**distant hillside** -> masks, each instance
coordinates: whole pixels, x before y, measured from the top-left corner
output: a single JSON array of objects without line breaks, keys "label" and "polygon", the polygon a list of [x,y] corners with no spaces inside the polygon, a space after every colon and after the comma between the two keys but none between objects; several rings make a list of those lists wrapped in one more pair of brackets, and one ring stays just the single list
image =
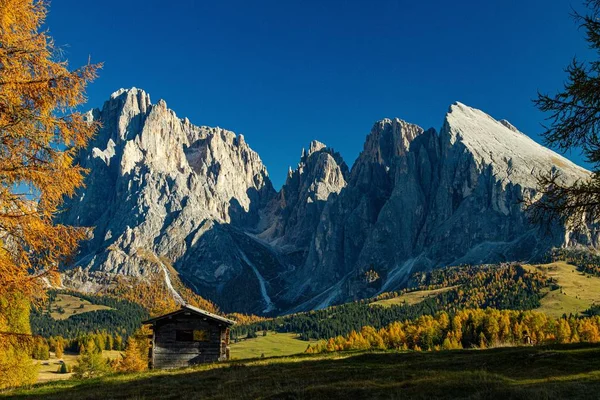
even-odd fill
[{"label": "distant hillside", "polygon": [[563,262],[556,262],[550,264],[525,266],[528,270],[540,272],[553,280],[553,285],[544,291],[540,306],[538,310],[554,317],[558,317],[571,314],[575,315],[584,313],[596,304],[600,304],[600,277],[582,271],[576,266]]},{"label": "distant hillside", "polygon": [[386,326],[391,322],[415,319],[422,315],[432,315],[439,311],[451,311],[466,308],[489,308],[520,310],[530,310],[540,307],[545,290],[550,287],[552,281],[540,273],[528,271],[520,265],[504,264],[500,265],[462,266],[434,270],[428,273],[420,273],[413,275],[411,288],[398,292],[388,292],[374,298],[308,312],[293,314],[250,324],[238,325],[233,328],[233,336],[245,336],[248,332],[268,330],[299,333],[303,339],[324,339],[340,335],[346,335],[353,330],[358,331],[364,326],[379,328]]},{"label": "distant hillside", "polygon": [[113,308],[100,304],[94,304],[80,296],[75,296],[71,294],[52,291],[48,293],[48,304],[43,308],[42,313],[50,315],[54,320],[63,320],[76,315],[94,311],[106,310],[110,310]]},{"label": "distant hillside", "polygon": [[68,291],[49,291],[49,298],[47,303],[32,310],[30,318],[32,333],[43,337],[60,336],[67,338],[72,338],[94,332],[105,331],[112,334],[128,336],[140,327],[142,320],[146,319],[149,315],[148,311],[138,304],[129,301],[108,296],[99,296]]},{"label": "distant hillside", "polygon": [[562,262],[534,266],[513,264],[465,266],[450,267],[412,275],[409,288],[401,291],[384,293],[374,298],[308,312],[288,315],[250,324],[242,324],[234,327],[233,335],[243,336],[252,331],[269,330],[298,333],[305,339],[323,339],[358,331],[364,326],[383,327],[394,321],[412,320],[422,315],[432,315],[441,310],[450,312],[467,308],[489,308],[516,310],[536,310],[546,313],[552,317],[594,313],[594,304],[600,304],[600,277],[579,270],[575,266]]},{"label": "distant hillside", "polygon": [[[399,295],[374,301],[372,305],[387,307],[398,305],[414,305],[419,303],[427,299],[456,288],[458,286],[450,286],[437,289],[421,290],[407,291]],[[385,295],[378,298],[385,297]]]}]

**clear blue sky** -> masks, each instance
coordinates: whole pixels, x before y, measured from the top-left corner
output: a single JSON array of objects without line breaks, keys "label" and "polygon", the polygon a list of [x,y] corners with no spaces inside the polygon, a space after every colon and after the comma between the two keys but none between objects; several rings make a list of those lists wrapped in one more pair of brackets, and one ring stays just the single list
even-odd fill
[{"label": "clear blue sky", "polygon": [[[251,147],[259,152],[277,188],[284,182],[288,165],[296,166],[302,148],[315,138],[340,151],[349,165],[354,162],[374,121],[387,117],[398,117],[419,125],[439,129],[449,105],[456,100],[483,110],[497,118],[505,118],[538,141],[543,117],[531,103],[538,89],[552,92],[560,88],[566,75],[562,72],[573,56],[590,56],[582,33],[569,15],[572,7],[582,8],[580,0],[493,0],[435,1],[431,0],[361,1],[281,1],[105,0],[100,3],[82,0],[53,0],[46,25],[73,67],[87,62],[88,56],[105,64],[98,80],[89,87],[89,107],[99,107],[117,88],[137,86],[149,92],[154,103],[162,97],[177,114],[199,125],[219,126],[244,134]],[[579,163],[579,158],[566,154]]]}]

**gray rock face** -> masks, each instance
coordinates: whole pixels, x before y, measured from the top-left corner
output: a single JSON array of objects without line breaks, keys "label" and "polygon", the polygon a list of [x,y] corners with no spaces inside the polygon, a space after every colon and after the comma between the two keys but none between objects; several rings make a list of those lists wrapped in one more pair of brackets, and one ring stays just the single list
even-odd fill
[{"label": "gray rock face", "polygon": [[[518,199],[536,197],[536,174],[553,168],[561,171],[566,182],[587,178],[590,173],[533,141],[506,121],[497,121],[486,114],[458,103],[452,105],[439,134],[396,119],[375,123],[351,172],[339,154],[317,141],[312,142],[278,194],[274,190],[259,156],[246,145],[243,136],[218,128],[198,127],[177,117],[162,101],[152,105],[149,96],[139,89],[116,91],[100,110],[92,110],[87,117],[102,122],[103,127],[88,148],[79,155],[79,162],[90,170],[86,187],[66,203],[60,222],[94,227],[92,238],[83,244],[73,270],[65,275],[66,284],[89,291],[106,284],[117,274],[140,277],[161,271],[168,281],[172,265],[186,284],[201,295],[216,302],[223,310],[259,313],[277,313],[313,309],[402,287],[411,272],[453,264],[532,260],[541,257],[550,247],[575,244],[575,237],[558,226],[549,234],[529,224]],[[365,279],[365,272],[375,270],[380,279]],[[584,243],[596,245],[596,237],[583,237]]]},{"label": "gray rock face", "polygon": [[339,154],[317,141],[312,141],[308,153],[303,149],[300,161],[296,169],[289,171],[287,180],[278,195],[268,206],[264,220],[265,226],[260,238],[279,248],[286,248],[288,252],[296,250],[304,251],[309,245],[313,234],[326,203],[336,197],[346,185],[346,180],[349,174],[348,168]]},{"label": "gray rock face", "polygon": [[[219,235],[214,227],[221,224],[250,229],[258,222],[260,210],[276,195],[260,158],[245,142],[243,136],[218,128],[196,127],[186,119],[180,119],[161,101],[154,105],[146,93],[137,89],[116,91],[100,110],[96,109],[88,113],[88,118],[101,121],[102,127],[86,151],[79,156],[79,163],[90,170],[84,189],[65,204],[66,211],[60,216],[61,222],[74,225],[95,227],[92,238],[82,245],[76,266],[89,273],[79,279],[79,285],[90,289],[95,287],[93,283],[104,284],[107,275],[121,274],[142,277],[149,272],[161,272],[170,264],[177,266],[188,259],[210,283],[243,279],[239,265],[221,263],[231,257],[227,249],[209,264],[196,265],[197,260],[185,257],[199,245],[204,234]],[[99,270],[103,273],[102,279],[96,279]]]},{"label": "gray rock face", "polygon": [[[326,207],[298,281],[307,286],[304,292],[293,292],[291,302],[300,301],[299,310],[323,307],[337,302],[366,297],[401,287],[413,271],[464,263],[473,264],[540,259],[552,246],[575,244],[571,235],[559,226],[551,233],[529,224],[519,199],[536,197],[537,174],[552,169],[561,170],[565,183],[588,178],[589,173],[561,156],[539,145],[505,121],[500,123],[481,111],[457,103],[451,106],[439,135],[433,130],[424,131],[418,127],[398,120],[384,120],[374,125],[362,152],[352,170],[348,186]],[[364,274],[369,270],[375,270],[381,278],[378,282],[367,282]],[[584,242],[595,245],[597,238],[588,236]]]}]

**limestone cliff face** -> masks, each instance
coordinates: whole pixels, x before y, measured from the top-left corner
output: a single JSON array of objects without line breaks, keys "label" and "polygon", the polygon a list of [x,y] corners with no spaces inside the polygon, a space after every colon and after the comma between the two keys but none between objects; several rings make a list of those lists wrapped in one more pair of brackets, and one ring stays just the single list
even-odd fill
[{"label": "limestone cliff face", "polygon": [[[457,103],[451,106],[439,135],[433,130],[424,131],[418,127],[398,120],[384,120],[376,124],[368,137],[363,151],[353,167],[347,187],[326,207],[312,244],[308,258],[296,281],[301,283],[302,291],[290,292],[291,298],[301,303],[295,310],[316,308],[342,301],[370,296],[402,286],[413,271],[463,263],[473,264],[540,259],[551,247],[574,244],[574,238],[559,226],[550,233],[530,225],[519,199],[536,197],[537,174],[553,169],[561,172],[563,181],[570,183],[589,177],[589,172],[535,142],[505,121],[497,121],[481,111]],[[375,270],[381,278],[376,282],[367,281],[364,274],[369,270]],[[585,244],[596,244],[597,238],[589,236],[584,238]]]},{"label": "limestone cliff face", "polygon": [[[87,272],[79,284],[87,288],[94,288],[94,282],[104,284],[106,276],[117,274],[143,277],[148,271],[159,272],[170,265],[179,266],[184,258],[195,264],[197,260],[189,260],[188,254],[196,245],[205,232],[220,224],[242,228],[251,228],[258,222],[259,212],[275,195],[266,170],[259,157],[246,143],[243,136],[218,128],[193,126],[187,119],[180,119],[161,101],[152,105],[149,95],[138,89],[116,91],[100,110],[89,111],[88,118],[102,122],[102,127],[86,151],[81,153],[78,162],[90,171],[86,181],[86,187],[65,204],[65,211],[60,217],[62,222],[75,225],[94,227],[92,238],[82,245],[76,266]],[[216,259],[211,262],[193,266],[209,281],[217,285],[225,280],[229,283],[242,275],[239,264],[222,264]],[[91,279],[101,271],[102,279]],[[228,254],[221,254],[226,261]]]},{"label": "limestone cliff face", "polygon": [[[72,272],[64,274],[69,285],[91,290],[108,283],[115,274],[142,277],[151,272],[164,273],[166,280],[174,268],[186,284],[227,311],[274,313],[313,309],[402,287],[411,272],[453,264],[535,260],[551,247],[576,243],[574,237],[558,226],[549,234],[528,223],[519,199],[536,197],[536,173],[559,169],[566,183],[587,177],[590,173],[530,139],[506,121],[497,121],[482,112],[458,103],[451,106],[439,133],[397,119],[377,121],[367,137],[364,148],[350,171],[338,153],[317,141],[312,142],[278,194],[274,190],[259,156],[249,148],[242,136],[219,128],[199,127],[177,117],[162,101],[152,104],[148,95],[137,88],[115,92],[101,110],[92,110],[88,116],[104,125],[88,148],[80,154],[79,162],[90,170],[86,187],[66,203],[60,222],[94,227],[92,238],[83,244]],[[366,271],[376,271],[379,280],[365,279]],[[577,237],[587,244],[596,244],[596,237]]]},{"label": "limestone cliff face", "polygon": [[289,251],[299,250],[303,251],[309,246],[314,230],[318,224],[322,211],[326,204],[339,194],[342,189],[346,187],[349,171],[347,166],[338,153],[317,141],[312,141],[307,152],[303,149],[297,168],[288,172],[287,180],[279,193],[267,208],[265,215],[265,224],[264,231],[260,234],[261,238],[281,248],[285,248]]},{"label": "limestone cliff face", "polygon": [[381,283],[369,284],[364,280],[364,274],[369,270],[374,270],[380,274],[388,270],[391,264],[404,261],[411,257],[421,227],[428,213],[428,200],[433,193],[437,179],[437,165],[439,154],[437,135],[433,130],[425,131],[421,128],[398,119],[392,120],[386,119],[375,124],[368,136],[363,150],[352,169],[347,187],[326,206],[310,247],[306,262],[298,271],[298,288],[288,293],[291,302],[300,302],[297,310],[323,307],[347,299],[356,298],[375,294]]}]

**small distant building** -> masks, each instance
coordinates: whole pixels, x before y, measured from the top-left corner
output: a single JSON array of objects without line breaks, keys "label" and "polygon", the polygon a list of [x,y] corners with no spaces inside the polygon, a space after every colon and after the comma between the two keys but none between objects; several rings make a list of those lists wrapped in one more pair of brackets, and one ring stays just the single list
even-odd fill
[{"label": "small distant building", "polygon": [[183,305],[180,309],[174,312],[147,320],[142,324],[150,324],[152,331],[149,359],[149,368],[154,369],[163,369],[183,367],[197,364],[229,360],[229,347],[230,327],[236,323],[231,320],[189,305]]}]

